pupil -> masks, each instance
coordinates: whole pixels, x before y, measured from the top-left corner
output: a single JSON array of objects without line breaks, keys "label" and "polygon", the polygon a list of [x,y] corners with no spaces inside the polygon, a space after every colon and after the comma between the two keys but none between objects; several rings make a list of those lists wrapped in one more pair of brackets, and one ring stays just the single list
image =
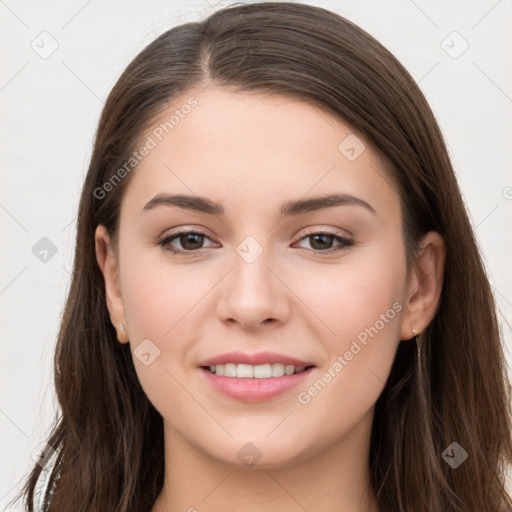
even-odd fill
[{"label": "pupil", "polygon": [[[328,238],[330,238],[330,235],[320,234],[318,235],[314,235],[313,238],[315,241],[315,243],[318,238],[323,239],[323,243],[325,243],[325,239]],[[320,245],[322,245],[322,242],[320,242]],[[324,247],[319,247],[322,248],[326,248]]]},{"label": "pupil", "polygon": [[191,243],[193,247],[191,248],[194,249],[198,247],[194,247],[194,243],[201,245],[201,240],[198,241],[194,239],[202,236],[202,235],[191,233],[190,234],[184,235],[185,239],[185,243],[184,245],[186,248],[186,244]]}]

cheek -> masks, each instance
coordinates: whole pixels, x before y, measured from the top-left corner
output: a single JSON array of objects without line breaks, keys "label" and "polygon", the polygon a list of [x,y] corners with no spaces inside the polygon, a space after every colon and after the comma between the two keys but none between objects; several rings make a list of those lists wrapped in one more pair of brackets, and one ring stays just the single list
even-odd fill
[{"label": "cheek", "polygon": [[[123,302],[130,333],[130,342],[135,368],[144,391],[155,407],[167,418],[173,417],[173,411],[178,410],[182,407],[190,407],[190,397],[179,384],[185,382],[193,373],[194,366],[197,362],[194,358],[194,347],[205,337],[204,330],[205,320],[211,316],[215,306],[211,301],[209,291],[213,290],[220,277],[207,265],[179,264],[170,262],[172,257],[160,249],[150,249],[127,244],[121,266],[121,281]],[[138,357],[143,347],[149,347],[149,352],[157,355],[148,366]],[[177,409],[169,409],[171,405]],[[221,269],[221,276],[225,269]]]},{"label": "cheek", "polygon": [[335,281],[326,279],[322,280],[323,285],[309,296],[308,304],[320,311],[318,315],[330,329],[328,334],[323,336],[324,345],[329,357],[325,364],[299,391],[297,399],[306,412],[316,411],[321,416],[328,416],[333,425],[331,433],[334,437],[341,423],[347,429],[361,418],[376,402],[383,389],[391,368],[399,341],[400,323],[403,306],[401,299],[405,276],[405,256],[391,245],[382,251],[382,246],[367,257],[346,261],[346,266],[340,266]]},{"label": "cheek", "polygon": [[323,339],[329,343],[329,353],[344,351],[353,339],[359,338],[364,341],[366,330],[375,326],[383,338],[395,339],[398,334],[400,312],[403,308],[401,303],[405,280],[405,258],[401,251],[396,250],[396,245],[391,244],[349,254],[336,265],[318,265],[314,272],[303,272],[301,279],[297,279],[294,289],[317,319],[324,334]]},{"label": "cheek", "polygon": [[[184,265],[172,265],[167,259],[167,254],[158,255],[157,251],[134,247],[126,248],[121,266],[121,282],[124,308],[129,327],[131,347],[135,369],[144,392],[156,409],[167,419],[175,420],[176,411],[191,409],[190,397],[180,384],[185,382],[182,366],[188,364],[190,348],[198,341],[198,333],[201,323],[196,321],[201,299],[214,283],[210,276],[207,280],[202,273]],[[149,352],[150,356],[145,358],[140,356]]]},{"label": "cheek", "polygon": [[[405,278],[405,258],[403,252],[396,249],[397,244],[382,244],[377,248],[349,256],[337,268],[334,277],[332,269],[314,280],[308,279],[303,289],[297,293],[307,298],[307,304],[321,320],[318,333],[322,332],[321,339],[328,357],[323,371],[327,371],[325,378],[332,393],[344,393],[345,399],[357,408],[357,401],[366,396],[368,403],[376,400],[389,373],[399,341],[401,313],[403,309],[402,296]],[[353,403],[350,397],[358,397]],[[346,390],[351,390],[348,398]]]},{"label": "cheek", "polygon": [[171,264],[171,256],[158,249],[135,249],[126,254],[122,267],[122,288],[123,302],[131,333],[137,337],[148,337],[162,342],[175,336],[177,332],[190,323],[186,320],[194,316],[194,311],[203,296],[214,283],[195,268],[191,266]]}]

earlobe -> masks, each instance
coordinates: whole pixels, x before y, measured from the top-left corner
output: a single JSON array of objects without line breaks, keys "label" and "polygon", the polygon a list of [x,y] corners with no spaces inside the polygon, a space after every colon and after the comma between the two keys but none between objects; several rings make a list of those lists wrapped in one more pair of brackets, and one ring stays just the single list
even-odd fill
[{"label": "earlobe", "polygon": [[423,332],[435,316],[439,303],[443,286],[446,249],[445,242],[439,233],[432,231],[425,235],[420,244],[409,281],[401,327],[401,339],[410,339],[412,330]]},{"label": "earlobe", "polygon": [[116,329],[117,333],[117,338],[120,343],[128,343],[128,337],[124,308],[120,287],[119,276],[118,259],[112,246],[109,234],[104,225],[98,225],[95,232],[95,249],[97,262],[103,275],[105,286],[105,299],[112,323]]}]

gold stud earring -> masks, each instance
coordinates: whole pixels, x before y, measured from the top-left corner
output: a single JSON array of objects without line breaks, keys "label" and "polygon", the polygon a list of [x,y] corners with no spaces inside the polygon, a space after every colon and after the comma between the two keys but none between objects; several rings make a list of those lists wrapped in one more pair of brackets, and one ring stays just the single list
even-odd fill
[{"label": "gold stud earring", "polygon": [[129,341],[127,332],[126,331],[123,324],[121,322],[119,325],[119,329],[116,330],[117,340],[121,343],[126,343]]}]

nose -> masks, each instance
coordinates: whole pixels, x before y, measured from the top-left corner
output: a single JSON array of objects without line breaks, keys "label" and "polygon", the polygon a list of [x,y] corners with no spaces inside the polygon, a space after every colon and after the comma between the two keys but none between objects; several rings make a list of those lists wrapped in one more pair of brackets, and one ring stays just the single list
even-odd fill
[{"label": "nose", "polygon": [[290,291],[280,278],[278,270],[267,255],[268,251],[264,251],[253,261],[246,259],[238,254],[234,257],[232,269],[223,280],[221,291],[217,306],[217,316],[221,321],[238,325],[245,330],[256,330],[264,325],[280,325],[288,319],[290,312]]}]

